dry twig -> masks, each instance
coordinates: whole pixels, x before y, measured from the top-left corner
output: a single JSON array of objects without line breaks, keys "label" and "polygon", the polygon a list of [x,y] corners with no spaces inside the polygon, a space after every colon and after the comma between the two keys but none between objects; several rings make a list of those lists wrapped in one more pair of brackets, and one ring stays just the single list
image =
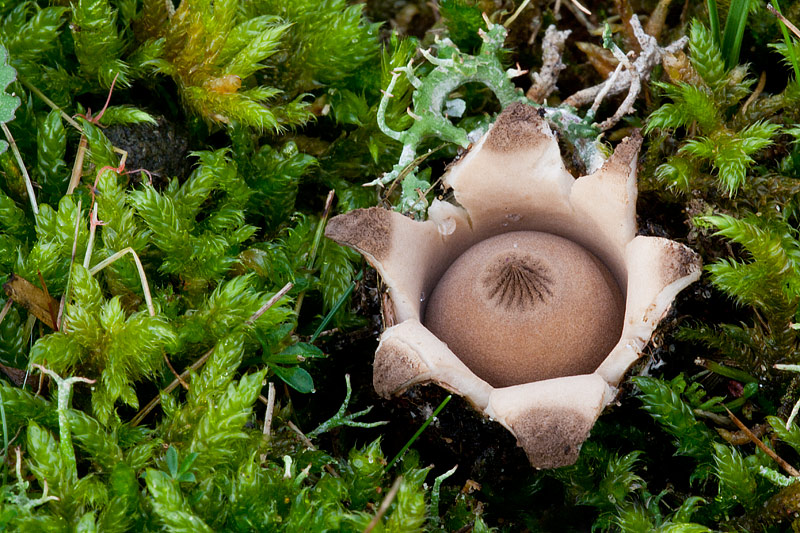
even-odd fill
[{"label": "dry twig", "polygon": [[604,82],[577,92],[566,99],[564,103],[576,107],[580,107],[590,104],[599,105],[598,98],[601,94],[603,98],[627,92],[627,96],[615,114],[600,125],[601,129],[605,130],[610,128],[626,114],[632,112],[634,103],[641,89],[641,82],[648,80],[653,68],[659,63],[664,55],[677,52],[683,48],[688,41],[688,37],[683,37],[663,48],[658,45],[656,39],[646,33],[642,28],[637,16],[631,17],[631,25],[642,50],[636,59],[630,62],[625,54],[615,46],[612,51],[625,68],[617,75],[613,74]]},{"label": "dry twig", "polygon": [[378,511],[371,521],[364,530],[364,533],[370,533],[380,521],[387,511],[398,492],[403,479],[400,475],[395,481],[379,507]]},{"label": "dry twig", "polygon": [[550,25],[547,29],[542,44],[542,56],[543,64],[539,72],[531,74],[533,84],[525,95],[534,102],[543,103],[550,94],[556,89],[556,85],[559,74],[565,67],[562,58],[565,42],[572,31],[558,31],[554,25]]},{"label": "dry twig", "polygon": [[797,470],[768,447],[747,428],[730,410],[726,408],[726,412],[735,425],[749,437],[751,441],[776,462],[792,477],[800,477],[800,473]]}]

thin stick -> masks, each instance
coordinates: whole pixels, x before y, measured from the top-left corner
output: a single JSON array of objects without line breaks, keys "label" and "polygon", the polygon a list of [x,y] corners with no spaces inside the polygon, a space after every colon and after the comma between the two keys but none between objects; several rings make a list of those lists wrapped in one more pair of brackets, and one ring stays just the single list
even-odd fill
[{"label": "thin stick", "polygon": [[[312,247],[309,253],[306,267],[308,271],[312,270],[316,257],[321,239],[329,216],[333,200],[335,194],[335,190],[331,190],[327,196],[322,215],[316,229]],[[305,293],[301,292],[297,297],[295,305],[295,312],[298,316],[302,305]]]},{"label": "thin stick", "polygon": [[380,521],[387,511],[398,492],[404,476],[399,476],[395,481],[381,504],[376,514],[371,521],[363,531],[365,533],[370,533]]},{"label": "thin stick", "polygon": [[80,132],[82,133],[83,131],[82,127],[71,117],[67,114],[56,104],[45,95],[36,87],[29,82],[24,78],[20,76],[19,81],[27,88],[54,110],[58,111],[62,117],[71,125]]},{"label": "thin stick", "polygon": [[[307,448],[313,451],[317,449],[311,441],[292,421],[288,421],[287,424],[300,438]],[[325,464],[324,467],[328,473],[335,477],[340,477],[338,473],[332,468],[330,464]]]},{"label": "thin stick", "polygon": [[596,113],[596,112],[603,100],[607,95],[625,65],[621,62],[619,62],[612,74],[608,78],[600,92],[599,91],[589,111],[589,112],[593,117]]},{"label": "thin stick", "polygon": [[56,325],[56,330],[66,332],[66,324],[62,324],[65,307],[69,297],[71,286],[72,271],[77,250],[77,243],[82,212],[82,199],[78,199],[77,214],[74,232],[72,249],[66,286],[60,302]]},{"label": "thin stick", "polygon": [[766,79],[766,72],[762,71],[757,85],[754,91],[750,95],[745,102],[739,112],[739,116],[744,116],[747,109],[758,97],[762,92],[765,87]]},{"label": "thin stick", "polygon": [[[0,418],[2,422],[3,440],[3,448],[2,459],[4,462],[7,460],[7,456],[9,445],[8,431],[8,427],[5,409],[5,401],[0,390]],[[4,468],[3,475],[3,482],[5,485],[6,479],[6,471]]]},{"label": "thin stick", "polygon": [[75,159],[70,180],[66,194],[71,195],[79,183],[81,178],[84,158],[87,150],[88,142],[86,137],[82,133],[80,140]]},{"label": "thin stick", "polygon": [[317,449],[312,442],[292,421],[288,421],[287,424],[300,438],[303,443],[308,449],[313,451]]},{"label": "thin stick", "polygon": [[[160,402],[160,396],[155,396],[148,404],[133,417],[131,424],[131,426],[137,426]],[[179,375],[183,380],[188,376],[190,372],[196,370],[205,363],[213,352],[214,348],[211,348],[206,352],[196,361],[183,372]],[[176,378],[166,387],[161,391],[168,394],[173,391],[180,383]]]},{"label": "thin stick", "polygon": [[[178,376],[167,360],[169,366],[178,377],[162,390],[168,394],[180,384],[188,390],[189,386],[184,381],[188,376],[190,372],[196,370],[205,363],[213,352],[214,348],[211,348],[200,358],[183,372]],[[252,324],[260,316],[276,303],[287,292],[291,289],[292,284],[288,283],[261,308],[248,319],[247,323]],[[160,396],[155,396],[132,420],[132,426],[138,425],[160,402]],[[103,262],[96,266],[89,272],[92,274],[104,267]],[[260,395],[259,399],[269,407],[269,400]],[[134,252],[134,256],[137,261],[137,266],[142,264],[138,262],[138,258]],[[274,395],[274,386],[271,384],[273,397]],[[104,263],[113,258],[107,259]]]},{"label": "thin stick", "polygon": [[13,299],[9,297],[7,301],[5,303],[3,307],[0,311],[0,323],[1,325],[3,321],[10,309],[13,304]]},{"label": "thin stick", "polygon": [[510,26],[519,15],[527,6],[530,2],[530,0],[525,0],[517,9],[512,15],[503,25],[506,29]]},{"label": "thin stick", "polygon": [[146,302],[150,316],[155,316],[155,310],[153,304],[147,279],[141,262],[137,254],[130,246],[115,253],[111,256],[98,264],[89,271],[92,276],[107,266],[115,262],[127,253],[131,254],[136,264],[142,286]]},{"label": "thin stick", "polygon": [[279,300],[288,292],[292,289],[293,283],[289,282],[282,288],[272,297],[244,323],[247,325],[251,325],[268,310],[275,305],[275,303]]},{"label": "thin stick", "polygon": [[97,116],[92,119],[92,123],[99,124],[100,121],[110,103],[115,84],[117,80],[119,73],[117,73],[114,77],[108,93],[106,102],[105,102],[104,106],[98,114]]},{"label": "thin stick", "polygon": [[[771,3],[767,5],[767,9],[783,23],[788,29],[794,33],[796,37],[800,38],[800,30],[792,23],[787,19],[786,19]],[[787,42],[787,46],[791,46],[791,42]]]},{"label": "thin stick", "polygon": [[576,0],[571,0],[572,4],[578,9],[586,15],[591,15],[592,13],[591,11]]},{"label": "thin stick", "polygon": [[[383,199],[388,201],[389,197],[398,185],[400,183],[423,162],[434,153],[447,146],[449,143],[442,143],[442,144],[417,157],[408,164],[398,175],[392,182],[390,186],[383,195]],[[426,196],[430,189],[424,193]],[[437,182],[443,178],[441,176],[437,181]],[[435,187],[435,184],[430,187]],[[363,185],[367,186],[368,184]]]},{"label": "thin stick", "polygon": [[784,23],[781,27],[782,34],[787,47],[787,52],[795,73],[795,80],[800,80],[800,66],[794,50],[794,44],[791,39],[787,30],[787,27],[791,26],[796,36],[800,39],[800,33],[798,33],[797,28],[782,16],[778,0],[774,0],[775,5],[768,4],[768,9]]},{"label": "thin stick", "polygon": [[785,425],[787,430],[790,430],[794,420],[797,416],[800,411],[800,401],[797,401],[793,407],[789,417],[787,420]]},{"label": "thin stick", "polygon": [[597,27],[586,17],[585,12],[585,8],[582,6],[578,7],[573,0],[566,2],[566,7],[581,24],[591,33],[597,30]]},{"label": "thin stick", "polygon": [[758,438],[726,407],[726,411],[729,417],[739,429],[745,433],[749,437],[751,441],[776,462],[792,477],[800,477],[800,472],[793,467],[768,447]]},{"label": "thin stick", "polygon": [[9,143],[18,165],[23,175],[28,195],[32,210],[35,216],[38,216],[39,210],[32,184],[32,182],[25,166],[21,155],[16,143],[10,131],[4,123],[0,123],[0,127]]},{"label": "thin stick", "polygon": [[329,216],[335,194],[335,190],[331,189],[329,192],[325,202],[321,219],[316,231],[312,248],[309,257],[309,268],[313,267],[313,263],[315,259],[326,223]]},{"label": "thin stick", "polygon": [[185,390],[189,390],[189,386],[176,371],[172,365],[166,353],[167,352],[162,352],[165,361],[168,367],[172,373],[176,378],[180,384]]},{"label": "thin stick", "polygon": [[274,412],[275,398],[275,387],[271,380],[268,384],[268,400],[264,423],[263,430],[263,434],[265,438],[269,439],[271,435],[271,426]]},{"label": "thin stick", "polygon": [[90,230],[88,242],[86,251],[83,262],[83,267],[88,270],[91,261],[91,257],[96,233],[97,223],[98,204],[95,202],[93,206],[90,221]]}]

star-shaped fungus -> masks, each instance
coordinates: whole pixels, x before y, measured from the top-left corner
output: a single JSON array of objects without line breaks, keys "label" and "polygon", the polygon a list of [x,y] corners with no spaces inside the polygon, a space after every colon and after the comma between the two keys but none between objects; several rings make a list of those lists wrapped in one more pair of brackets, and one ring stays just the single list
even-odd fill
[{"label": "star-shaped fungus", "polygon": [[478,144],[450,169],[442,181],[453,190],[457,204],[434,200],[423,223],[381,208],[360,209],[332,218],[325,235],[362,253],[384,278],[395,321],[381,336],[374,363],[374,387],[386,398],[413,385],[431,382],[464,397],[477,409],[511,431],[535,468],[549,468],[572,464],[601,411],[612,400],[627,369],[638,357],[678,292],[700,277],[700,258],[686,246],[664,238],[636,235],[636,164],[642,137],[637,133],[623,141],[598,172],[575,179],[565,168],[555,136],[533,106],[510,104]]}]

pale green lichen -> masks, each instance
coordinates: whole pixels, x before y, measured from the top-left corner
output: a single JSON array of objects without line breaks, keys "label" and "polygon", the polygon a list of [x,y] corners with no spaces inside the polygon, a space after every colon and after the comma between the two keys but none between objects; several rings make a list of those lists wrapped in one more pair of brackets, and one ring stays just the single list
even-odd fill
[{"label": "pale green lichen", "polygon": [[[482,44],[478,55],[472,56],[461,52],[455,44],[448,39],[437,40],[435,46],[437,55],[433,56],[429,50],[422,51],[423,56],[436,67],[422,79],[416,77],[412,64],[396,70],[390,83],[382,98],[377,116],[378,124],[382,132],[403,144],[401,156],[391,171],[368,185],[388,184],[398,178],[407,166],[415,160],[420,143],[426,138],[434,136],[465,148],[470,144],[469,133],[453,124],[445,113],[447,97],[458,87],[471,82],[479,82],[491,89],[503,108],[515,101],[527,101],[521,90],[515,87],[510,80],[523,72],[515,69],[504,70],[497,54],[506,38],[506,30],[501,24],[492,24],[487,32],[481,32]],[[391,93],[400,74],[405,74],[415,90],[413,97],[413,110],[408,113],[416,120],[410,128],[402,132],[394,131],[386,124],[385,115]],[[428,182],[417,177],[413,170],[403,178],[402,196],[397,209],[421,214],[427,206],[417,191],[425,191],[431,186]]]},{"label": "pale green lichen", "polygon": [[[526,72],[518,69],[504,69],[498,54],[506,38],[507,30],[503,25],[487,22],[488,31],[478,32],[483,42],[477,55],[464,54],[450,39],[437,39],[433,47],[437,55],[428,50],[420,50],[423,57],[435,67],[423,78],[417,77],[413,62],[396,70],[381,100],[377,115],[378,125],[382,132],[403,145],[401,155],[392,170],[366,185],[386,185],[396,180],[402,180],[401,197],[396,206],[397,211],[412,213],[418,218],[423,218],[428,205],[425,195],[431,188],[430,182],[417,175],[416,167],[425,156],[418,157],[419,147],[426,138],[435,137],[465,149],[485,133],[485,128],[479,127],[469,132],[453,124],[448,116],[460,116],[464,107],[464,101],[447,98],[458,88],[468,83],[477,82],[486,86],[494,93],[502,109],[514,102],[522,102],[536,106],[510,80]],[[571,106],[552,107],[542,106],[545,116],[565,140],[574,147],[577,156],[589,171],[599,168],[605,159],[597,139],[599,131],[593,124],[593,115],[582,119]],[[386,111],[398,78],[404,74],[414,88],[413,109],[407,111],[415,121],[411,127],[403,131],[392,130],[386,123]]]}]

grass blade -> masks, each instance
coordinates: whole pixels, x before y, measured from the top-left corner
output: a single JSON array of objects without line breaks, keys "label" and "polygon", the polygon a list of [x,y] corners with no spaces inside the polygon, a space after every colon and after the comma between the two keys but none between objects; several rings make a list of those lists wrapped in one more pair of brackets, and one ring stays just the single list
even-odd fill
[{"label": "grass blade", "polygon": [[732,68],[738,64],[742,40],[748,16],[749,0],[732,0],[726,21],[721,46],[722,54],[728,69]]},{"label": "grass blade", "polygon": [[719,18],[716,0],[707,0],[708,9],[709,13],[709,22],[712,35],[715,44],[719,47],[721,43],[720,42],[720,31]]},{"label": "grass blade", "polygon": [[448,395],[439,405],[420,427],[417,431],[387,465],[385,469],[387,471],[399,460],[430,424],[433,420],[442,410],[452,398],[452,395]]},{"label": "grass blade", "polygon": [[774,0],[773,4],[768,4],[768,8],[772,8],[781,22],[781,29],[785,43],[787,47],[787,51],[795,73],[795,80],[800,80],[800,64],[796,55],[793,41],[789,33],[785,19],[781,12],[778,0]]}]

